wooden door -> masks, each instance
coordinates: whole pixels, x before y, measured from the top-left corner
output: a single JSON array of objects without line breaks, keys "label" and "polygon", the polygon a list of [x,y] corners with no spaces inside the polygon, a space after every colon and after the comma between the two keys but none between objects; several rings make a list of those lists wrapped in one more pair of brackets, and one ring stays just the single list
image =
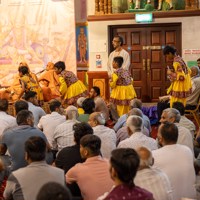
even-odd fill
[{"label": "wooden door", "polygon": [[[175,46],[179,50],[181,50],[181,23],[174,23],[172,24],[158,24],[130,25],[121,25],[113,26],[109,27],[110,34],[109,41],[116,35],[122,36],[124,40],[124,48],[129,52],[131,60],[131,64],[130,69],[132,76],[134,80],[134,87],[136,91],[138,97],[144,102],[157,101],[160,96],[166,95],[166,89],[170,84],[166,77],[166,65],[170,65],[172,63],[165,61],[162,51],[165,45],[171,45]],[[110,45],[110,51],[112,51],[112,45]]]}]

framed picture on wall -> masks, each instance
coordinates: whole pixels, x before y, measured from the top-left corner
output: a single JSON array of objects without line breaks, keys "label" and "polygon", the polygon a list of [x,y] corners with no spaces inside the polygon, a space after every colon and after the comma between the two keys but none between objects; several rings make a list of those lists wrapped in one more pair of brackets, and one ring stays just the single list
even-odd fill
[{"label": "framed picture on wall", "polygon": [[87,23],[76,23],[76,50],[77,66],[80,67],[88,67],[88,59],[89,61],[88,54],[88,30]]}]

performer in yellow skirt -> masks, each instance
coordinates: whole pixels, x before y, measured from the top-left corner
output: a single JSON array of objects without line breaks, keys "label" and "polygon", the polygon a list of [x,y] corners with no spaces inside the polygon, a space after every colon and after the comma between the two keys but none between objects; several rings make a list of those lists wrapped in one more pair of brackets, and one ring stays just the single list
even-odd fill
[{"label": "performer in yellow skirt", "polygon": [[37,98],[39,105],[42,105],[43,103],[43,94],[41,88],[38,83],[32,76],[29,72],[29,68],[26,66],[20,66],[18,70],[19,72],[20,79],[19,79],[22,89],[21,93],[19,95],[18,99],[20,99],[24,93],[25,92],[29,91],[33,91],[37,93]]},{"label": "performer in yellow skirt", "polygon": [[176,54],[176,49],[170,46],[167,46],[163,49],[163,53],[169,61],[173,59],[173,66],[170,70],[170,68],[168,68],[167,73],[169,80],[170,78],[171,84],[169,88],[168,87],[167,93],[171,95],[170,102],[170,107],[172,107],[173,103],[176,102],[182,102],[185,107],[186,103],[186,99],[191,93],[192,89],[191,80],[191,76],[190,78],[191,71],[186,65],[182,58]]},{"label": "performer in yellow skirt", "polygon": [[83,96],[83,97],[87,96],[87,89],[83,83],[79,80],[73,72],[65,70],[65,63],[61,61],[55,63],[54,68],[55,68],[55,72],[59,75],[60,88],[61,96],[62,94],[61,98],[65,100],[67,104],[76,104],[78,98]]},{"label": "performer in yellow skirt", "polygon": [[130,101],[134,98],[136,98],[136,94],[133,86],[133,82],[130,74],[129,71],[122,68],[123,61],[123,57],[119,56],[118,57],[114,57],[112,65],[115,70],[110,81],[110,86],[112,89],[110,97],[110,102],[116,105],[118,114],[120,116],[124,114],[128,113],[129,109],[129,105]]}]

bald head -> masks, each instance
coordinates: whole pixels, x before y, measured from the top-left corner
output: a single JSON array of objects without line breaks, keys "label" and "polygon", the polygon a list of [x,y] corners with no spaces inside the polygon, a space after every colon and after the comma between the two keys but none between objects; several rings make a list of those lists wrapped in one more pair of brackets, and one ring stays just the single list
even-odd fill
[{"label": "bald head", "polygon": [[140,117],[143,118],[143,114],[141,110],[138,108],[134,108],[130,110],[128,114],[128,116],[135,115]]},{"label": "bald head", "polygon": [[143,169],[143,168],[147,168],[153,165],[153,159],[151,151],[145,147],[140,147],[137,151],[138,154],[140,158],[140,168]]},{"label": "bald head", "polygon": [[105,118],[101,112],[95,112],[91,114],[90,115],[88,123],[93,127],[97,126],[98,125],[104,125],[105,123]]},{"label": "bald head", "polygon": [[53,70],[54,68],[54,63],[50,62],[48,62],[46,68],[47,72],[49,70]]},{"label": "bald head", "polygon": [[77,119],[78,115],[78,109],[74,106],[70,105],[72,106],[68,106],[65,110],[66,116],[66,118],[70,120],[74,120]]}]

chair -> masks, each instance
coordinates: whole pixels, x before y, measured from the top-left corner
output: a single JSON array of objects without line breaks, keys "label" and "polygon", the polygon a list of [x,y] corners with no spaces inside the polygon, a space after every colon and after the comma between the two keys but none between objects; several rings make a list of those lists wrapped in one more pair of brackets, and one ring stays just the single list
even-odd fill
[{"label": "chair", "polygon": [[199,111],[200,107],[200,99],[198,103],[198,104],[196,108],[197,109],[189,110],[185,110],[185,116],[191,117],[192,116],[195,120],[199,128],[200,126],[200,120],[199,115],[200,115]]}]

